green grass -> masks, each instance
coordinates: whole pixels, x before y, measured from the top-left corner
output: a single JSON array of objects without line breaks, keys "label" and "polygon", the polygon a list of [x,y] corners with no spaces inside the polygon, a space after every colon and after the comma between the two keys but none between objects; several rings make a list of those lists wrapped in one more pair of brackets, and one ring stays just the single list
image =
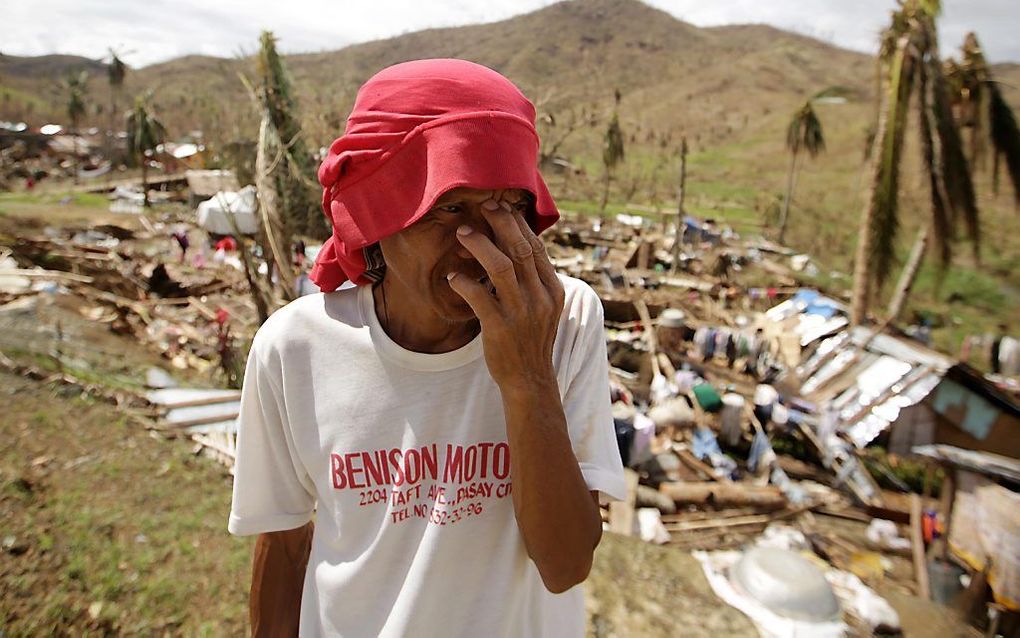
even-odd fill
[{"label": "green grass", "polygon": [[[51,372],[64,371],[85,383],[94,384],[108,388],[135,391],[142,391],[145,387],[145,381],[140,375],[119,373],[108,370],[103,366],[99,366],[84,362],[78,365],[70,364],[66,360],[62,366],[52,357],[37,352],[8,347],[3,350],[4,354],[14,359],[40,368]],[[73,344],[69,344],[68,348],[73,350]]]},{"label": "green grass", "polygon": [[109,200],[104,194],[86,193],[48,192],[33,192],[21,191],[15,192],[0,193],[0,208],[5,204],[61,205],[72,205],[89,208],[99,208],[106,209],[109,205]]},{"label": "green grass", "polygon": [[6,86],[0,86],[0,101],[5,104],[9,102],[21,102],[22,108],[29,107],[35,109],[44,109],[49,106],[46,100],[37,95]]},{"label": "green grass", "polygon": [[[599,202],[582,200],[558,199],[557,206],[563,211],[569,213],[574,213],[589,216],[598,216],[601,212]],[[619,214],[625,214],[645,217],[657,220],[661,219],[661,215],[653,212],[641,209],[635,209],[619,202],[608,201],[604,214],[607,217],[613,217]]]},{"label": "green grass", "polygon": [[193,455],[187,442],[155,440],[108,405],[86,400],[64,398],[60,392],[3,374],[3,387],[18,391],[6,398],[5,417],[0,423],[0,498],[4,535],[14,536],[25,551],[21,555],[0,552],[0,625],[8,635],[171,634],[196,635],[239,635],[244,633],[251,543],[230,538],[225,529],[230,497],[230,476],[214,462]]}]

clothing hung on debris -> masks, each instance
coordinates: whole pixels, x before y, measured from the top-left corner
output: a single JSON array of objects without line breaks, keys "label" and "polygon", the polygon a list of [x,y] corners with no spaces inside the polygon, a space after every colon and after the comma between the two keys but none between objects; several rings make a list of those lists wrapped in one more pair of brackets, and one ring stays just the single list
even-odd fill
[{"label": "clothing hung on debris", "polygon": [[[403,349],[385,334],[376,315],[370,286],[300,298],[273,314],[257,333],[250,354],[242,392],[230,532],[244,535],[298,528],[315,516],[315,529],[301,602],[301,636],[406,636],[437,628],[449,636],[583,636],[584,626],[582,587],[555,596],[546,589],[524,545],[512,506],[509,449],[499,389],[487,371],[480,335],[461,349],[441,354],[420,354]],[[626,490],[610,412],[602,307],[593,290],[578,280],[561,277],[566,298],[552,355],[572,446],[588,489],[624,499]]]}]

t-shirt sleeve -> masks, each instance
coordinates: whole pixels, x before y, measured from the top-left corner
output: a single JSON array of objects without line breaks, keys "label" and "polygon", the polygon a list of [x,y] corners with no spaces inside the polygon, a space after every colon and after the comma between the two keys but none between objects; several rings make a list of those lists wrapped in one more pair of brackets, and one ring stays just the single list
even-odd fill
[{"label": "t-shirt sleeve", "polygon": [[571,353],[563,405],[573,449],[585,481],[590,490],[598,491],[618,500],[626,499],[627,490],[611,412],[607,352],[604,333],[602,305],[594,291],[585,286],[584,297],[577,302],[578,310],[570,310],[574,315],[570,320],[579,322]]},{"label": "t-shirt sleeve", "polygon": [[227,530],[236,535],[249,535],[297,528],[311,520],[315,506],[314,485],[299,459],[278,386],[259,356],[256,339],[248,358],[240,402],[232,502]]}]

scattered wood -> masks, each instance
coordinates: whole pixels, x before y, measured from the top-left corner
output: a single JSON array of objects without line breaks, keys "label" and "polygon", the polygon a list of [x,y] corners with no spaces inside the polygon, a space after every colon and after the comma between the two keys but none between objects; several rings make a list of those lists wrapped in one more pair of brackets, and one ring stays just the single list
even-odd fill
[{"label": "scattered wood", "polygon": [[687,466],[691,469],[699,473],[709,480],[725,483],[733,482],[727,477],[723,476],[719,476],[714,473],[713,468],[695,457],[689,450],[682,448],[674,448],[674,452],[679,459]]},{"label": "scattered wood", "polygon": [[915,575],[918,586],[918,596],[925,600],[930,600],[930,589],[926,562],[924,542],[922,532],[922,503],[920,497],[916,494],[911,494],[911,516],[910,527],[912,547],[912,552]]},{"label": "scattered wood", "polygon": [[659,489],[679,504],[691,504],[725,506],[753,506],[765,509],[781,509],[787,505],[786,498],[778,488],[771,486],[754,486],[735,483],[674,483],[669,482],[661,484]]},{"label": "scattered wood", "polygon": [[91,277],[62,271],[35,269],[7,268],[0,268],[0,276],[15,276],[46,279],[63,280],[84,283],[91,283],[95,280]]},{"label": "scattered wood", "polygon": [[855,509],[848,508],[840,509],[829,507],[822,507],[815,511],[823,515],[861,522],[869,523],[873,518]]},{"label": "scattered wood", "polygon": [[692,511],[686,511],[671,515],[662,515],[661,519],[664,523],[671,522],[678,522],[723,519],[763,513],[759,510],[752,507],[741,507],[739,508],[731,508],[719,510],[706,510],[700,509]]},{"label": "scattered wood", "polygon": [[829,485],[832,481],[832,475],[822,470],[818,466],[801,461],[791,456],[784,455],[777,455],[777,464],[789,477],[798,480],[811,480],[824,485]]},{"label": "scattered wood", "polygon": [[677,510],[676,505],[673,500],[661,492],[645,485],[637,485],[635,506],[639,508],[644,507],[652,507],[658,509],[663,515],[673,515]]},{"label": "scattered wood", "polygon": [[638,474],[626,468],[625,475],[627,486],[627,498],[623,501],[615,501],[610,503],[609,522],[610,531],[627,536],[633,535],[636,522],[635,509],[638,480]]},{"label": "scattered wood", "polygon": [[219,414],[178,421],[162,423],[160,427],[166,429],[173,429],[178,430],[197,426],[230,421],[236,419],[238,415],[235,413],[230,414]]},{"label": "scattered wood", "polygon": [[734,527],[757,526],[765,526],[774,519],[768,515],[758,515],[696,521],[673,523],[664,523],[667,530],[671,532],[678,532],[708,529],[713,529]]},{"label": "scattered wood", "polygon": [[230,391],[224,391],[224,393],[172,403],[160,403],[158,407],[164,410],[169,410],[178,408],[193,407],[226,403],[239,400],[241,396],[239,391],[232,392]]}]

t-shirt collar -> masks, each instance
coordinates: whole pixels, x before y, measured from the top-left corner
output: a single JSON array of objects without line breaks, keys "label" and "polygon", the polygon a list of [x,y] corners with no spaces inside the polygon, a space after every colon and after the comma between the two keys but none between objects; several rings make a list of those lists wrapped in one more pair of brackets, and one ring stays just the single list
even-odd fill
[{"label": "t-shirt collar", "polygon": [[360,286],[359,295],[359,303],[364,324],[368,326],[373,346],[383,357],[404,368],[419,371],[439,371],[450,370],[463,366],[480,358],[483,354],[482,338],[480,333],[471,341],[465,345],[452,351],[438,354],[419,353],[405,349],[390,338],[385,332],[378,319],[375,309],[371,285]]}]

